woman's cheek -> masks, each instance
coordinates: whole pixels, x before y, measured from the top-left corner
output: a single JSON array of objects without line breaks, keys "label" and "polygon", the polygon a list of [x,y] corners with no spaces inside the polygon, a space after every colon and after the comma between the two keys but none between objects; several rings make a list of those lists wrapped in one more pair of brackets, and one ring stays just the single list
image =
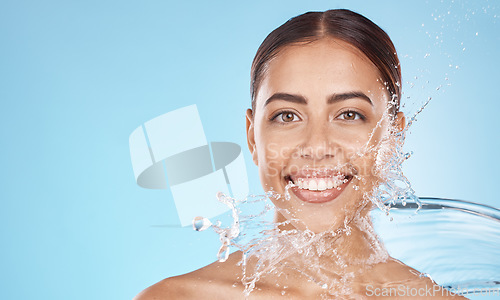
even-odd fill
[{"label": "woman's cheek", "polygon": [[280,174],[280,169],[278,164],[270,162],[266,166],[266,176],[271,180],[276,179]]},{"label": "woman's cheek", "polygon": [[267,142],[265,148],[261,150],[265,153],[265,157],[268,164],[272,164],[271,163],[280,165],[284,163],[288,157],[288,151],[286,145],[281,144],[276,142]]}]

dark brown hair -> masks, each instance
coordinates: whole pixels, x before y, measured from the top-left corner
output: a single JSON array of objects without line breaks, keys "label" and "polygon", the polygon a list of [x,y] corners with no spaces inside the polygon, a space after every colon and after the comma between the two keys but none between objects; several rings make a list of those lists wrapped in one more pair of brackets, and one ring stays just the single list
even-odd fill
[{"label": "dark brown hair", "polygon": [[385,31],[364,16],[346,9],[337,9],[323,12],[309,12],[292,18],[269,34],[261,44],[252,63],[251,72],[251,87],[252,109],[255,113],[255,106],[256,96],[270,60],[278,54],[281,49],[288,45],[304,42],[312,42],[327,37],[335,38],[348,43],[357,48],[376,66],[392,100],[390,110],[394,115],[399,109],[399,103],[401,96],[401,73],[399,60],[394,45]]}]

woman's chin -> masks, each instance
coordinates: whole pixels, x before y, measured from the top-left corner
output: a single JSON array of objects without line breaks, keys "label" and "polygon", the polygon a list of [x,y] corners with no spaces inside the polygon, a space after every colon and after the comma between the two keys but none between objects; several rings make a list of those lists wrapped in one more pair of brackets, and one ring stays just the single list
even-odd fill
[{"label": "woman's chin", "polygon": [[275,190],[283,189],[279,197],[272,200],[277,208],[277,216],[280,215],[276,220],[279,225],[280,230],[288,230],[311,231],[315,233],[332,232],[341,232],[346,229],[346,225],[361,212],[362,207],[366,201],[364,196],[366,184],[362,185],[356,180],[350,178],[347,182],[335,188],[318,191],[310,190],[294,186],[288,188],[288,195],[286,195],[286,186],[278,188]]},{"label": "woman's chin", "polygon": [[[342,232],[351,221],[363,213],[366,201],[362,199],[363,194],[353,190],[349,191],[330,202],[318,203],[313,203],[303,202],[291,193],[289,203],[293,204],[286,209],[286,218],[289,224],[294,228],[303,231],[309,230],[315,233],[329,232]],[[359,199],[352,203],[352,199]]]},{"label": "woman's chin", "polygon": [[341,231],[344,227],[344,222],[345,216],[341,215],[332,215],[328,216],[324,215],[303,215],[297,212],[293,217],[287,216],[286,221],[281,223],[280,230],[284,231],[293,230],[306,231],[310,231],[315,233],[332,232],[336,232],[340,229]]}]

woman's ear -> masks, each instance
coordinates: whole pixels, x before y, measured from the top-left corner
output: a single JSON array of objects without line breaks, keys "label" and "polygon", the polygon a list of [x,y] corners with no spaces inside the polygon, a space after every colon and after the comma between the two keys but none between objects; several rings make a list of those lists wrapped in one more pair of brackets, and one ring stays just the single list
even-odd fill
[{"label": "woman's ear", "polygon": [[258,164],[257,153],[255,144],[254,125],[253,112],[251,109],[247,109],[246,114],[246,125],[247,141],[249,150],[252,155],[252,158],[255,164],[258,166]]},{"label": "woman's ear", "polygon": [[404,113],[402,112],[398,112],[396,116],[396,126],[399,130],[400,132],[403,131],[406,126],[406,122]]}]

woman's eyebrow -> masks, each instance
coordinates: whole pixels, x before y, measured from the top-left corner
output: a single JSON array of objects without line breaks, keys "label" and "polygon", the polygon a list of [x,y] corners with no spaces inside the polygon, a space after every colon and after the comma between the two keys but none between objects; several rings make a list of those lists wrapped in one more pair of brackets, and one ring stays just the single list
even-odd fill
[{"label": "woman's eyebrow", "polygon": [[[354,92],[349,92],[331,95],[327,100],[327,104],[330,104],[350,99],[357,98],[362,99],[368,102],[373,106],[373,102],[367,95],[362,92],[358,91],[352,91]],[[270,102],[278,100],[286,101],[301,104],[307,104],[306,98],[300,95],[297,95],[285,93],[276,93],[269,97],[266,101],[264,106],[268,105]]]},{"label": "woman's eyebrow", "polygon": [[273,101],[280,100],[292,102],[302,104],[307,104],[307,100],[303,96],[299,95],[295,95],[286,93],[276,93],[269,97],[265,102],[264,106],[268,105],[269,103]]},{"label": "woman's eyebrow", "polygon": [[373,106],[373,102],[371,100],[367,95],[362,92],[357,91],[351,92],[336,94],[331,95],[326,103],[331,104],[337,102],[346,100],[356,98],[362,99],[368,102]]}]

